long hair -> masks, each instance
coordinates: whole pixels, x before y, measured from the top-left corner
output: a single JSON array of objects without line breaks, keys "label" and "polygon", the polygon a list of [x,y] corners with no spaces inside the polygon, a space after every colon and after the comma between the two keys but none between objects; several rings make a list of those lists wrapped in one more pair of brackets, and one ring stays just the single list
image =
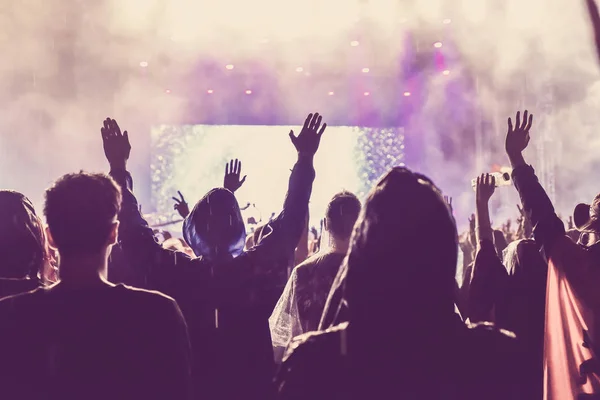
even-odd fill
[{"label": "long hair", "polygon": [[12,191],[2,190],[0,194],[0,277],[13,278],[38,278],[43,269],[44,262],[48,259],[48,248],[44,229],[40,218],[36,215],[35,210],[30,200],[20,193]]},{"label": "long hair", "polygon": [[[447,315],[453,312],[454,296],[454,281],[458,252],[458,238],[455,222],[440,192],[430,180],[405,168],[397,167],[388,172],[371,191],[355,226],[348,255],[340,270],[330,294],[322,322],[322,328],[327,328],[326,313],[331,313],[330,307],[341,309],[347,307],[346,316],[354,326],[370,326],[374,323],[385,321],[388,328],[402,320],[402,313],[417,316],[427,314],[428,318],[435,319],[435,313]],[[342,304],[335,304],[335,300],[343,297]]]}]

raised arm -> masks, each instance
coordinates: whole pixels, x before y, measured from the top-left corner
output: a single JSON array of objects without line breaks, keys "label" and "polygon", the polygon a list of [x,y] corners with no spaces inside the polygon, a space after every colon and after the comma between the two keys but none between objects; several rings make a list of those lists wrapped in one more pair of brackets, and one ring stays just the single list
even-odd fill
[{"label": "raised arm", "polygon": [[477,178],[476,195],[476,216],[477,228],[476,230],[478,247],[480,247],[482,241],[487,240],[493,243],[493,233],[489,213],[489,202],[495,191],[495,177],[488,174],[483,174]]},{"label": "raised arm", "polygon": [[467,315],[471,322],[492,321],[492,310],[494,305],[504,289],[507,278],[507,274],[496,252],[493,242],[493,233],[489,213],[489,202],[495,191],[495,178],[488,174],[484,174],[477,178],[476,194],[477,250],[469,290],[468,310]]},{"label": "raised arm", "polygon": [[136,284],[148,288],[155,288],[166,289],[163,285],[169,282],[168,276],[176,275],[175,264],[182,266],[190,261],[190,257],[183,253],[166,250],[156,242],[153,231],[141,214],[137,201],[133,193],[133,180],[127,169],[127,163],[131,149],[127,131],[122,133],[116,121],[109,118],[104,121],[104,125],[101,130],[105,154],[110,166],[110,174],[121,187],[123,199],[121,211],[119,215],[120,224],[119,229],[119,241],[127,261],[137,272]]},{"label": "raised arm", "polygon": [[506,151],[513,169],[513,181],[521,199],[523,210],[530,217],[531,223],[534,228],[534,237],[547,257],[556,239],[566,234],[563,223],[557,215],[551,201],[539,182],[532,167],[526,164],[522,152],[527,148],[530,138],[530,131],[534,117],[525,110],[522,122],[520,112],[517,113],[514,127],[511,117],[508,121],[508,132],[506,138]]},{"label": "raised arm", "polygon": [[274,219],[269,224],[272,230],[270,234],[265,237],[247,254],[258,259],[273,258],[277,259],[286,258],[293,262],[294,253],[305,226],[305,221],[308,211],[308,206],[315,174],[313,163],[314,156],[318,149],[322,135],[326,128],[326,124],[321,125],[322,117],[318,114],[309,114],[299,135],[295,136],[292,130],[289,135],[297,153],[297,160],[290,177],[288,189],[285,199],[282,212]]},{"label": "raised arm", "polygon": [[225,170],[224,181],[224,187],[234,193],[244,184],[247,176],[240,179],[241,173],[242,163],[237,159],[235,159],[226,164]]}]

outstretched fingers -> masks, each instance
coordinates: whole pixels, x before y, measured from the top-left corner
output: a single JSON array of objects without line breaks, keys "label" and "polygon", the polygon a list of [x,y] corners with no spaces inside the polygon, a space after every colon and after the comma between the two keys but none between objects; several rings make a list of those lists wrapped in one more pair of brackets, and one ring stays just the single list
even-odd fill
[{"label": "outstretched fingers", "polygon": [[311,122],[313,118],[313,114],[312,113],[308,115],[305,121],[303,128],[303,130],[308,129],[310,128]]},{"label": "outstretched fingers", "polygon": [[526,109],[523,115],[523,120],[520,128],[522,129],[520,130],[525,130],[527,126],[528,120],[528,112]]},{"label": "outstretched fingers", "polygon": [[121,137],[122,135],[120,128],[116,120],[112,119],[111,122],[111,127],[115,136]]},{"label": "outstretched fingers", "polygon": [[316,125],[315,123],[314,129],[315,131],[318,130],[321,125],[322,121],[322,116],[318,114],[315,114],[318,116],[316,120]]},{"label": "outstretched fingers", "polygon": [[327,123],[324,123],[318,133],[319,137],[322,135],[327,127]]},{"label": "outstretched fingers", "polygon": [[531,129],[533,120],[533,116],[534,115],[530,114],[528,119],[526,127],[526,131],[529,131]]}]

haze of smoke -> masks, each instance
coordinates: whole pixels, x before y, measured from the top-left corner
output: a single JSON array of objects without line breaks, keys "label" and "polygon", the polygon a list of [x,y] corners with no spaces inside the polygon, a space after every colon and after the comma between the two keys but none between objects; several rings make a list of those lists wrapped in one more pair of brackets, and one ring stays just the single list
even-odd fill
[{"label": "haze of smoke", "polygon": [[[453,65],[451,78],[427,81],[429,97],[413,120],[415,127],[431,131],[431,146],[439,148],[440,135],[450,135],[455,147],[465,147],[460,133],[474,125],[469,111],[479,109],[484,119],[498,121],[494,135],[501,137],[505,118],[523,105],[552,123],[553,140],[547,146],[556,152],[561,210],[566,213],[577,202],[589,199],[600,190],[591,172],[599,165],[600,143],[595,128],[599,122],[600,92],[597,85],[598,67],[584,1],[562,0],[462,0],[395,1],[391,0],[280,1],[270,0],[241,1],[141,0],[69,1],[20,0],[0,3],[0,45],[4,56],[0,68],[0,98],[4,107],[0,117],[0,180],[3,186],[23,191],[40,203],[42,189],[60,174],[79,169],[106,170],[99,144],[99,125],[105,116],[117,116],[124,126],[147,132],[151,123],[177,120],[182,112],[183,99],[163,96],[165,87],[149,78],[154,60],[171,59],[172,76],[183,76],[200,57],[253,56],[262,51],[261,37],[283,45],[271,56],[290,68],[310,57],[325,57],[342,35],[347,38],[358,17],[365,14],[373,23],[373,34],[389,42],[389,57],[399,59],[404,53],[402,33],[411,30],[437,31],[460,65]],[[433,174],[442,187],[449,187],[466,209],[470,190],[464,176],[479,173],[475,162],[460,161],[475,156],[464,154]],[[449,107],[447,86],[462,69],[479,76],[480,98],[453,89],[451,98],[465,106],[461,109],[454,107],[452,113],[439,113],[440,107]],[[543,111],[539,98],[547,81],[552,81],[556,88],[553,109]],[[297,38],[306,38],[307,48],[284,46]],[[485,156],[492,163],[507,163],[496,151]],[[140,68],[139,62],[149,60],[148,72]],[[452,132],[440,132],[440,126],[452,126]],[[436,149],[429,158],[444,157]],[[446,17],[453,20],[447,27],[441,23]],[[345,60],[338,60],[331,68],[336,69]],[[527,75],[525,88],[522,76]],[[437,121],[427,125],[432,117]]]}]

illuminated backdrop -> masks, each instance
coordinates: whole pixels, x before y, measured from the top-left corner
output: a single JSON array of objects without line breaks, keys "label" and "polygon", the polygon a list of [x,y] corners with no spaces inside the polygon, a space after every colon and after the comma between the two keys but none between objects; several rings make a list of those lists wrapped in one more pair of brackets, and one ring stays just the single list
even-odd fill
[{"label": "illuminated backdrop", "polygon": [[[242,175],[249,175],[245,184],[236,194],[241,207],[248,203],[255,204],[257,209],[251,207],[246,214],[259,218],[258,209],[264,219],[281,210],[291,168],[295,160],[295,150],[288,136],[289,126],[186,125],[182,126],[163,125],[153,128],[151,165],[152,181],[152,202],[157,211],[156,222],[163,223],[175,218],[172,198],[181,190],[191,207],[210,189],[217,186],[222,186],[225,164],[230,159],[237,158],[242,161]],[[334,194],[342,190],[352,191],[362,198],[380,176],[391,167],[402,164],[404,156],[404,134],[401,128],[328,127],[323,137],[320,150],[315,159],[316,178],[311,199],[311,224],[316,227],[324,214],[327,203]]]}]

